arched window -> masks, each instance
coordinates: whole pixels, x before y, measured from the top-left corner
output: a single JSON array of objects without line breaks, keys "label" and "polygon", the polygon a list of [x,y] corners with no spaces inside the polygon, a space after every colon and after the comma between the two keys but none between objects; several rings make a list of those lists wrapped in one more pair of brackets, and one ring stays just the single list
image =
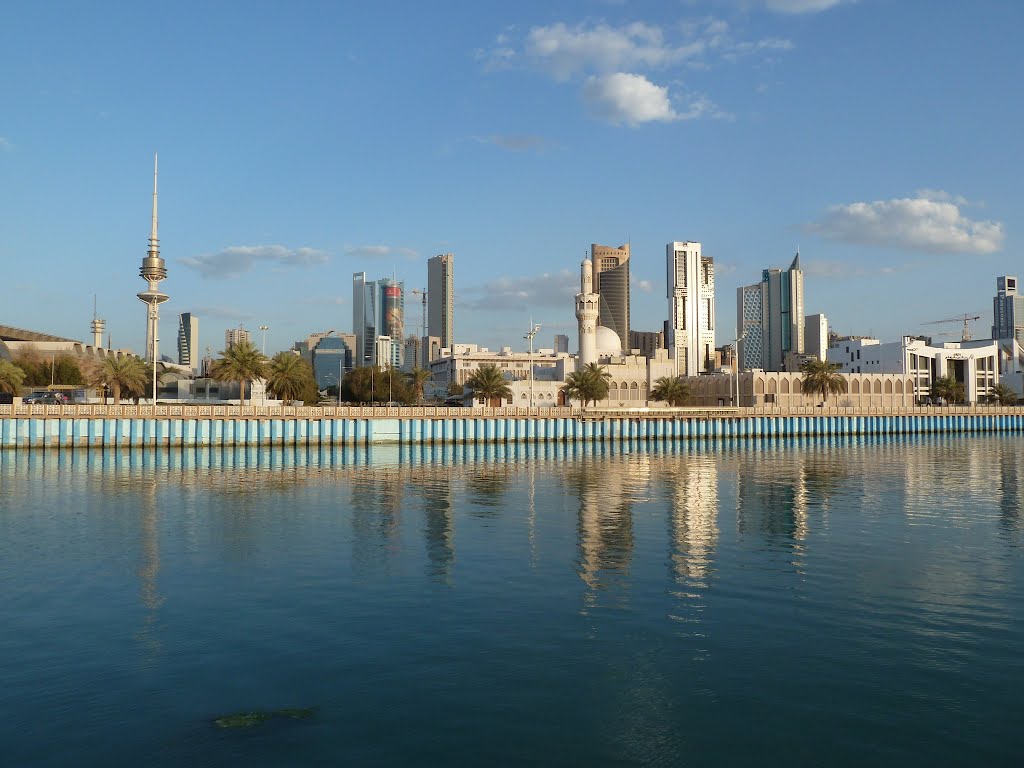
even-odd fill
[{"label": "arched window", "polygon": [[793,388],[794,393],[802,393],[802,380],[798,378],[794,382],[794,390]]},{"label": "arched window", "polygon": [[895,385],[895,390],[896,394],[903,394],[904,391],[903,382],[902,380],[896,380]]},{"label": "arched window", "polygon": [[637,381],[633,381],[630,385],[630,395],[629,399],[634,400],[639,399],[639,389]]},{"label": "arched window", "polygon": [[609,385],[609,394],[608,396],[610,400],[614,400],[619,398],[619,393],[618,384],[615,382],[611,382]]},{"label": "arched window", "polygon": [[760,395],[764,394],[764,381],[759,378],[755,380],[754,387],[754,393]]},{"label": "arched window", "polygon": [[893,390],[892,389],[892,383],[889,379],[884,382],[884,394],[892,394]]},{"label": "arched window", "polygon": [[790,384],[788,378],[783,378],[781,382],[781,388],[780,390],[782,394],[790,394]]},{"label": "arched window", "polygon": [[860,385],[860,381],[857,379],[853,379],[850,388],[851,394],[860,394],[861,389]]},{"label": "arched window", "polygon": [[769,379],[768,382],[767,394],[776,394],[778,390],[777,387],[777,383],[775,379]]},{"label": "arched window", "polygon": [[882,391],[881,386],[881,382],[877,380],[874,383],[874,393],[877,394],[881,394]]}]

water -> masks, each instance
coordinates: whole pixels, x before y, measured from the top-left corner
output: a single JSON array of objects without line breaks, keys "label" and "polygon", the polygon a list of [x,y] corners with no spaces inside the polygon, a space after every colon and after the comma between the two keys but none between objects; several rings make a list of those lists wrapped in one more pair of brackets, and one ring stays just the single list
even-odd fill
[{"label": "water", "polygon": [[[917,438],[654,447],[529,447],[345,450],[0,453],[0,763],[6,766],[450,765],[994,765],[1015,763],[1024,746],[1024,517],[1024,442],[1017,437]],[[250,729],[219,729],[211,721],[229,712],[315,707],[310,720],[275,720]]]}]

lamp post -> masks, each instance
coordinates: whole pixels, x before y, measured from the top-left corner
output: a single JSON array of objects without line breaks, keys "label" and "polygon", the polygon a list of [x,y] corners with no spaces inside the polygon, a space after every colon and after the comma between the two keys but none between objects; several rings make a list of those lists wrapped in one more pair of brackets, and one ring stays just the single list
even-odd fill
[{"label": "lamp post", "polygon": [[266,333],[269,329],[269,326],[265,325],[261,325],[257,328],[262,331],[262,348],[261,352],[265,357],[266,351]]},{"label": "lamp post", "polygon": [[529,340],[529,372],[528,370],[530,392],[529,405],[532,409],[534,402],[533,348],[534,338],[541,328],[541,324],[534,324],[531,317],[530,324],[530,328],[528,332],[523,338]]},{"label": "lamp post", "polygon": [[740,407],[739,370],[740,358],[738,343],[746,336],[746,328],[743,333],[738,335],[733,341],[734,358],[733,362],[735,382],[735,394],[734,407]]}]

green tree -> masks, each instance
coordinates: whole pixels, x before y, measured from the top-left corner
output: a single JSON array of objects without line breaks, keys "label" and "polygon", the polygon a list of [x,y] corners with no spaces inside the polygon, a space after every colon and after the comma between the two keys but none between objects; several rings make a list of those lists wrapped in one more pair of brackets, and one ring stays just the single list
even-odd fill
[{"label": "green tree", "polygon": [[823,402],[827,401],[829,394],[841,394],[847,391],[848,384],[845,377],[838,373],[839,365],[820,360],[806,360],[801,367],[803,375],[801,382],[802,392],[807,393],[816,392],[821,394]]},{"label": "green tree", "polygon": [[448,384],[447,389],[447,396],[461,396],[464,392],[465,387],[461,384],[453,381]]},{"label": "green tree", "polygon": [[150,370],[144,361],[137,357],[128,355],[122,356],[109,355],[93,365],[87,375],[87,381],[92,386],[109,388],[112,393],[115,405],[119,405],[122,393],[138,397],[145,392],[150,382]]},{"label": "green tree", "polygon": [[287,403],[294,400],[301,399],[305,402],[309,396],[311,386],[314,390],[316,386],[311,366],[300,356],[291,352],[283,351],[273,357],[266,366],[267,387],[273,396]]},{"label": "green tree", "polygon": [[591,363],[577,371],[570,374],[566,377],[566,384],[561,388],[567,398],[581,401],[585,406],[590,402],[595,403],[608,397],[611,374],[606,371],[597,363]]},{"label": "green tree", "polygon": [[487,364],[479,367],[467,380],[466,385],[473,393],[474,398],[482,400],[487,404],[492,404],[496,400],[503,401],[512,397],[512,392],[503,374],[497,366],[492,364]]},{"label": "green tree", "polygon": [[0,392],[5,392],[15,394],[19,392],[26,375],[24,370],[20,367],[6,360],[0,360]]},{"label": "green tree", "polygon": [[937,397],[944,401],[949,406],[964,400],[965,392],[964,385],[951,376],[943,376],[934,380],[931,385],[931,393],[933,397]]},{"label": "green tree", "polygon": [[992,390],[991,398],[995,402],[1004,406],[1011,406],[1017,403],[1018,397],[1013,388],[1004,383],[998,383]]},{"label": "green tree", "polygon": [[655,385],[650,395],[652,400],[666,402],[673,407],[679,407],[687,404],[691,398],[691,394],[687,381],[681,376],[674,377],[663,377],[656,380]]},{"label": "green tree", "polygon": [[212,363],[210,372],[213,379],[222,382],[240,382],[240,405],[244,408],[246,387],[253,380],[266,378],[267,368],[267,358],[249,341],[242,341],[232,345],[220,352],[220,358]]},{"label": "green tree", "polygon": [[392,401],[407,404],[412,403],[416,396],[405,375],[393,367],[365,366],[351,370],[343,380],[341,389],[343,398],[349,402],[368,403],[384,403]]},{"label": "green tree", "polygon": [[407,383],[412,390],[418,403],[422,403],[424,390],[426,383],[431,379],[431,371],[420,368],[416,368],[406,374]]}]

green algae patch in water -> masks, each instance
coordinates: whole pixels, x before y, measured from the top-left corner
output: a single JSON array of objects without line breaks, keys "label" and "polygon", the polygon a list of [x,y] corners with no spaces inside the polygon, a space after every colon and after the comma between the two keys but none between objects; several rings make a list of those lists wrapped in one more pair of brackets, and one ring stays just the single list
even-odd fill
[{"label": "green algae patch in water", "polygon": [[249,728],[273,719],[307,719],[313,716],[313,708],[286,708],[278,710],[268,711],[243,712],[224,715],[213,720],[214,725],[223,728]]}]

